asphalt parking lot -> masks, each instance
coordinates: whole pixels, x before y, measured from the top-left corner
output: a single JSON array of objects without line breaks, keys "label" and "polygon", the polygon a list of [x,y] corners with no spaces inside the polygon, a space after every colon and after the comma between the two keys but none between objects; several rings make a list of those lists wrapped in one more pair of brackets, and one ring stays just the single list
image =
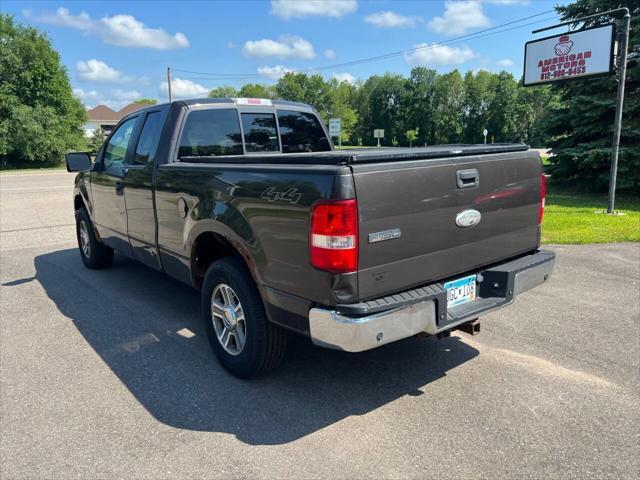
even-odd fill
[{"label": "asphalt parking lot", "polygon": [[547,284],[519,298],[515,305],[482,318],[482,334],[472,337],[460,332],[448,339],[410,339],[357,355],[315,348],[307,340],[294,338],[285,365],[268,377],[246,382],[230,376],[216,363],[199,324],[199,293],[119,255],[109,271],[85,270],[75,246],[72,205],[72,176],[65,173],[0,175],[0,478],[206,478],[210,477],[347,478],[638,478],[640,467],[640,244],[618,244],[551,247],[559,254],[555,275]]}]

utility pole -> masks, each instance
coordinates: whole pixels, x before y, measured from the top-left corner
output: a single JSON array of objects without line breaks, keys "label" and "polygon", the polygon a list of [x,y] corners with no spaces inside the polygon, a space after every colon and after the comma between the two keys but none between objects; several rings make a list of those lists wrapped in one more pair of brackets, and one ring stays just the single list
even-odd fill
[{"label": "utility pole", "polygon": [[607,214],[613,214],[614,212],[616,181],[617,183],[617,172],[621,130],[626,72],[630,20],[630,12],[627,10],[623,18],[623,24],[622,35],[618,60],[618,84],[612,149],[608,205],[607,210]]},{"label": "utility pole", "polygon": [[171,70],[169,66],[167,69],[167,78],[168,92],[168,96],[169,102],[172,102],[172,98],[171,79]]}]

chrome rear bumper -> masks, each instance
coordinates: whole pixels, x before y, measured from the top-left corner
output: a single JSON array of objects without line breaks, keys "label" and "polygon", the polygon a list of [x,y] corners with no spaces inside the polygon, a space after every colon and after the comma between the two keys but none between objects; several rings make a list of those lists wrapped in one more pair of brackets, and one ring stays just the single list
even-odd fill
[{"label": "chrome rear bumper", "polygon": [[[449,330],[482,314],[496,310],[513,302],[516,296],[547,281],[550,277],[555,263],[555,253],[547,251],[538,252],[478,272],[478,297],[473,301],[447,310],[446,303],[446,292],[440,283],[413,291],[356,305],[339,306],[335,309],[312,308],[309,313],[310,334],[313,343],[319,346],[353,352],[364,351],[423,332],[431,335]],[[353,312],[367,312],[375,309],[381,304],[391,306],[383,311],[354,316]],[[416,302],[407,302],[405,298],[413,298]]]}]

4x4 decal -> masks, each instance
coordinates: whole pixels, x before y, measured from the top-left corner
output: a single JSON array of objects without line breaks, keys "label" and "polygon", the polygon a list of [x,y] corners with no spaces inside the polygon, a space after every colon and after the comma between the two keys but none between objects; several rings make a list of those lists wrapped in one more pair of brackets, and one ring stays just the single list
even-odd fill
[{"label": "4x4 decal", "polygon": [[297,204],[301,199],[302,195],[296,188],[291,188],[285,191],[277,191],[275,187],[270,187],[261,193],[261,198],[262,198],[271,202],[275,202],[280,201],[289,203],[293,204]]}]

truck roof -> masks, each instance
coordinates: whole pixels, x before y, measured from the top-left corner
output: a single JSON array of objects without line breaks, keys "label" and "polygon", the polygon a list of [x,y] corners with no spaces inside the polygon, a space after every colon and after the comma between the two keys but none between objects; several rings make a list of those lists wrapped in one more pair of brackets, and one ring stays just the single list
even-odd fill
[{"label": "truck roof", "polygon": [[209,104],[234,104],[240,106],[292,106],[306,108],[313,110],[312,106],[301,102],[297,102],[277,99],[245,98],[236,98],[227,97],[223,98],[206,98],[177,100],[187,106]]}]

